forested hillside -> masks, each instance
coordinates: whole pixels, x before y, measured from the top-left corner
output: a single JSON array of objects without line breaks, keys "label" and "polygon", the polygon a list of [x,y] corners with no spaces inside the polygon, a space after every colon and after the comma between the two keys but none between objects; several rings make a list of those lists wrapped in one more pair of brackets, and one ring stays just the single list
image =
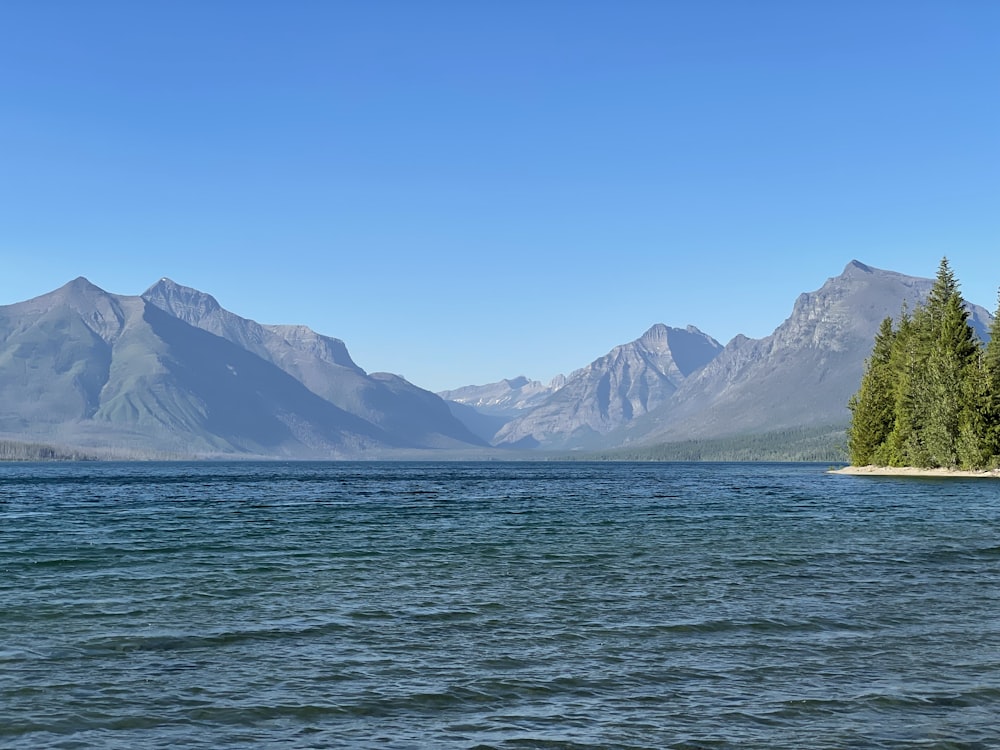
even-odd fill
[{"label": "forested hillside", "polygon": [[575,460],[668,461],[754,462],[779,461],[842,463],[845,459],[844,425],[840,424],[815,427],[792,428],[761,433],[710,439],[695,439],[595,453],[588,453],[566,457]]},{"label": "forested hillside", "polygon": [[978,339],[970,325],[955,276],[946,258],[942,260],[928,301],[911,312],[903,309],[897,324],[886,317],[879,330],[858,391],[849,402],[852,418],[848,434],[848,446],[851,464],[979,469],[1000,466],[1000,309],[995,314],[987,344]]}]

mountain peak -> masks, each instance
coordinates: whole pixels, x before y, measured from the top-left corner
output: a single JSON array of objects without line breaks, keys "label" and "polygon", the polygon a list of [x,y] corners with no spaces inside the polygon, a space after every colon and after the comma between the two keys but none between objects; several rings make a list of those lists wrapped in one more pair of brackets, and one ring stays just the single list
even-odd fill
[{"label": "mountain peak", "polygon": [[855,259],[849,262],[845,268],[843,274],[845,275],[859,272],[867,274],[871,274],[875,272],[875,269]]},{"label": "mountain peak", "polygon": [[168,277],[165,276],[160,278],[157,282],[147,289],[145,293],[148,293],[158,289],[174,291],[186,290],[195,291],[178,283]]},{"label": "mountain peak", "polygon": [[92,294],[96,293],[105,294],[105,291],[91,282],[85,276],[79,276],[54,291],[73,295],[84,294]]},{"label": "mountain peak", "polygon": [[67,306],[72,309],[85,310],[98,306],[102,308],[102,313],[110,312],[109,306],[115,306],[114,296],[94,284],[84,277],[80,276],[55,290],[29,301],[45,309],[49,308],[54,304]]},{"label": "mountain peak", "polygon": [[722,348],[720,343],[690,324],[684,329],[667,326],[661,323],[657,323],[647,330],[636,343],[650,351],[660,355],[668,355],[681,373],[685,377],[711,360]]},{"label": "mountain peak", "polygon": [[502,382],[512,389],[522,388],[530,382],[528,378],[524,375],[520,375],[511,379],[504,379]]},{"label": "mountain peak", "polygon": [[614,347],[611,351],[563,379],[547,399],[529,412],[519,415],[495,434],[494,440],[497,445],[544,445],[562,448],[601,444],[602,436],[623,428],[666,402],[689,375],[703,367],[718,355],[723,348],[717,341],[692,326],[682,329],[656,323],[635,341]]},{"label": "mountain peak", "polygon": [[444,401],[394,375],[370,377],[352,361],[342,341],[319,335],[305,326],[264,326],[222,308],[212,296],[162,277],[140,296],[109,294],[80,276],[46,295],[3,307],[0,328],[0,427],[37,439],[80,440],[82,445],[126,445],[137,450],[227,453],[306,457],[358,456],[371,449],[479,447],[484,443],[453,417]]},{"label": "mountain peak", "polygon": [[221,307],[215,298],[208,294],[192,288],[181,285],[166,277],[163,277],[141,295],[146,300],[188,322],[221,309]]},{"label": "mountain peak", "polygon": [[664,323],[657,323],[652,326],[640,337],[639,341],[648,341],[666,338],[670,329]]}]

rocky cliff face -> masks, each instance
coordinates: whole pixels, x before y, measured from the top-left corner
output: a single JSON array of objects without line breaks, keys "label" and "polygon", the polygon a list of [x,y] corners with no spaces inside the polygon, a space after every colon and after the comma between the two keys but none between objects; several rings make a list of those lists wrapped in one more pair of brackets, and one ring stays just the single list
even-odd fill
[{"label": "rocky cliff face", "polygon": [[613,348],[609,353],[571,374],[561,388],[553,393],[540,405],[502,427],[494,438],[494,443],[501,446],[566,448],[599,445],[603,436],[621,428],[665,403],[689,375],[713,359],[722,348],[718,342],[692,326],[681,330],[657,323],[636,341]]}]

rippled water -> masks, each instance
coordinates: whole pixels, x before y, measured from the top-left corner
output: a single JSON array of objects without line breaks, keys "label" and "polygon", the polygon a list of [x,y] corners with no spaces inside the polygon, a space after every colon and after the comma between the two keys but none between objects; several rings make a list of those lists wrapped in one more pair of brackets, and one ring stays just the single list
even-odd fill
[{"label": "rippled water", "polygon": [[1000,484],[989,480],[928,480],[830,476],[816,465],[680,464],[64,464],[0,466],[0,748],[330,748],[992,748],[1000,746]]}]

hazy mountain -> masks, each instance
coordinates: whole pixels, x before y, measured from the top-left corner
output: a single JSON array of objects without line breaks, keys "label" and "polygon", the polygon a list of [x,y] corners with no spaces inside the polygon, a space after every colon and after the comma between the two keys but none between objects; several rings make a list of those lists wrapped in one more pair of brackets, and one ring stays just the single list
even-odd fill
[{"label": "hazy mountain", "polygon": [[473,407],[482,413],[503,416],[514,416],[540,405],[549,396],[565,384],[566,380],[565,376],[557,376],[547,385],[539,381],[530,380],[523,375],[512,379],[505,379],[498,382],[484,385],[472,385],[437,393],[445,400]]},{"label": "hazy mountain", "polygon": [[553,393],[565,384],[566,376],[559,375],[547,384],[522,376],[484,385],[472,385],[453,390],[444,391],[437,394],[447,401],[453,415],[475,434],[490,443],[498,431],[514,418],[542,404]]},{"label": "hazy mountain", "polygon": [[453,416],[441,398],[396,376],[382,373],[370,375],[353,362],[343,341],[321,335],[304,326],[284,325],[262,325],[223,309],[212,296],[163,278],[145,292],[143,298],[186,323],[224,338],[253,353],[283,370],[321,397],[344,410],[378,426],[412,447],[452,448],[485,444]]},{"label": "hazy mountain", "polygon": [[[342,342],[298,329],[263,327],[222,310],[211,297],[162,281],[151,289],[149,298],[113,295],[80,278],[53,292],[22,303],[0,307],[0,434],[10,437],[113,449],[131,453],[166,452],[185,454],[248,453],[258,455],[300,457],[354,456],[389,449],[480,443],[450,415],[444,401],[393,376],[367,376],[352,362]],[[367,379],[380,424],[347,410],[310,389],[304,381],[325,370]],[[217,331],[188,324],[195,319],[211,320]],[[270,360],[288,356],[287,371]],[[390,413],[386,405],[398,406],[399,412]]]},{"label": "hazy mountain", "polygon": [[[444,399],[389,373],[368,374],[352,360],[344,343],[301,326],[261,325],[223,309],[213,297],[162,278],[141,296],[113,296],[80,277],[50,294],[0,308],[0,439],[99,449],[104,453],[198,455],[241,454],[306,458],[381,456],[402,450],[482,447],[486,438],[502,448],[602,449],[764,434],[790,434],[848,423],[847,400],[856,391],[880,321],[923,302],[934,281],[873,268],[853,260],[840,275],[795,300],[790,316],[770,336],[755,340],[738,335],[724,347],[696,328],[678,329],[656,324],[640,338],[547,385],[523,377],[443,392]],[[971,323],[985,341],[991,318],[987,310],[971,304]]]},{"label": "hazy mountain", "polygon": [[[879,325],[888,315],[897,319],[905,303],[911,310],[925,299],[934,281],[874,268],[853,260],[839,276],[830,279],[817,291],[798,296],[790,316],[770,336],[756,340],[736,336],[717,357],[684,383],[668,402],[614,437],[623,442],[650,442],[764,432],[781,428],[848,423],[847,401],[857,389]],[[972,325],[983,340],[987,339],[990,315],[983,307],[969,305]]]},{"label": "hazy mountain", "polygon": [[112,296],[80,277],[58,290],[26,302],[0,308],[0,431],[6,434],[100,447],[192,453],[245,452],[280,455],[335,455],[372,447],[390,446],[397,442],[377,427],[347,413],[310,392],[302,384],[256,356],[220,338],[191,327],[138,297]]},{"label": "hazy mountain", "polygon": [[723,349],[716,340],[692,326],[682,329],[656,324],[636,341],[615,347],[609,353],[570,375],[559,389],[549,395],[544,402],[502,427],[494,438],[494,443],[501,446],[532,447],[598,447],[603,443],[605,435],[616,431],[665,403],[687,377],[712,360]]}]

